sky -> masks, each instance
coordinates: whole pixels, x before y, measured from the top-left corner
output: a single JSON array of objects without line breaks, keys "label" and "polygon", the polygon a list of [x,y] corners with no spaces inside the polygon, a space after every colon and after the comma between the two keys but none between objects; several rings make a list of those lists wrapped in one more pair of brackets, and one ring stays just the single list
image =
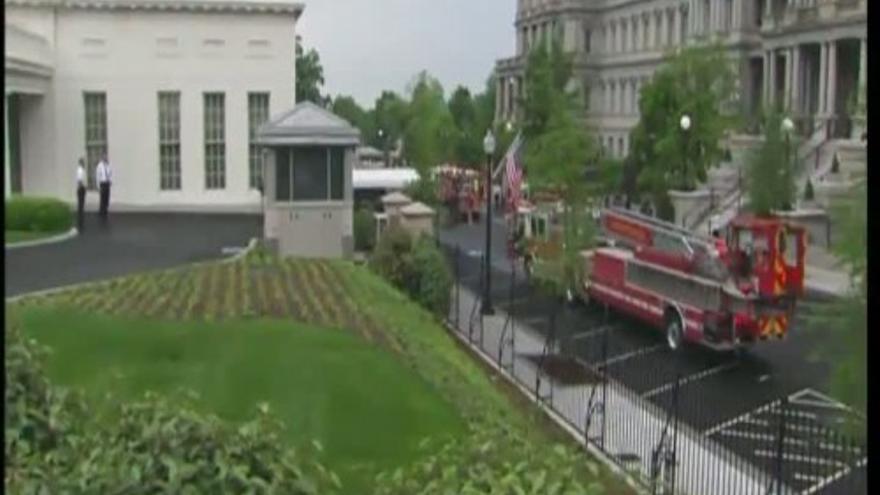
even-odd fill
[{"label": "sky", "polygon": [[352,95],[362,107],[371,107],[382,91],[388,89],[404,94],[409,83],[418,72],[426,70],[440,81],[447,96],[460,84],[476,92],[482,92],[497,59],[515,55],[515,33],[513,25],[517,0],[303,0],[305,10],[296,28],[306,49],[314,48],[318,51],[324,70],[325,85],[322,92],[335,97],[339,94]]}]

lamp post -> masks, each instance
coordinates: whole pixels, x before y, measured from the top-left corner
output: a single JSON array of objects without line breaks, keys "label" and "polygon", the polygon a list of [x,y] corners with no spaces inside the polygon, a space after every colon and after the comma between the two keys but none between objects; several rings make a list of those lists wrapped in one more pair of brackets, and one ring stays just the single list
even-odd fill
[{"label": "lamp post", "polygon": [[491,240],[492,218],[492,159],[495,149],[495,137],[489,129],[483,141],[483,148],[486,155],[486,236],[484,276],[484,292],[482,300],[481,314],[486,315],[493,315],[494,311],[491,300]]},{"label": "lamp post", "polygon": [[683,183],[686,181],[688,164],[688,147],[689,129],[691,128],[692,122],[690,116],[684,113],[680,120],[680,127],[683,132],[683,156],[682,179],[682,188],[685,184]]},{"label": "lamp post", "polygon": [[[795,127],[793,121],[787,116],[782,122],[782,130],[785,137],[785,167],[780,171],[781,179],[788,180],[793,171],[793,167],[791,149],[791,134]],[[790,208],[791,204],[786,204],[785,206]],[[785,176],[788,172],[788,177]]]},{"label": "lamp post", "polygon": [[388,159],[388,155],[386,142],[384,138],[385,134],[384,135],[384,130],[380,128],[377,133],[382,146],[383,158],[385,168],[389,168]]}]

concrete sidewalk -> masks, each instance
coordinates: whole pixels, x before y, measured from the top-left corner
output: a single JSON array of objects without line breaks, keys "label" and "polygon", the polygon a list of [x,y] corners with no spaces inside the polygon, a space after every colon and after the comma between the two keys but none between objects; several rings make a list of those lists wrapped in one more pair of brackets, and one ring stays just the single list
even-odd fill
[{"label": "concrete sidewalk", "polygon": [[[526,390],[530,390],[529,399],[536,400],[535,391],[539,371],[535,361],[545,348],[545,339],[532,327],[517,321],[502,340],[507,314],[498,307],[494,316],[481,317],[474,309],[479,302],[472,291],[460,285],[458,308],[454,296],[450,319],[453,324],[458,322],[459,335],[486,358],[497,363],[500,357],[507,371],[506,375]],[[677,440],[676,493],[694,494],[766,494],[769,483],[767,474],[729,452],[707,437],[679,422]],[[653,451],[660,442],[669,417],[659,407],[616,382],[611,382],[605,389],[605,422],[603,455],[616,459],[644,481],[650,477]],[[599,438],[603,433],[601,420],[591,421],[589,435],[584,435],[585,420],[591,394],[601,389],[600,384],[564,385],[543,373],[538,395],[545,397],[544,401],[562,420],[561,425],[583,444],[584,437]],[[783,493],[791,493],[787,488]]]}]

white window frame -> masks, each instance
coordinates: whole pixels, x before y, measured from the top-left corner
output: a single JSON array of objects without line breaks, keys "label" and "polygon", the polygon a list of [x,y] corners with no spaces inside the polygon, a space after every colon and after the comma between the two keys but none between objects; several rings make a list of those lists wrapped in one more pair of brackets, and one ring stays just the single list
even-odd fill
[{"label": "white window frame", "polygon": [[270,92],[266,91],[264,92],[248,92],[248,99],[249,150],[249,188],[253,190],[258,188],[263,179],[263,167],[264,159],[262,151],[255,141],[256,137],[256,131],[258,127],[268,121],[269,117],[270,99]]},{"label": "white window frame", "polygon": [[182,189],[181,166],[180,91],[160,91],[157,96],[158,106],[158,128],[159,134],[158,138],[159,158],[159,190],[164,191],[178,191]]},{"label": "white window frame", "polygon": [[97,188],[96,173],[96,164],[106,155],[108,147],[108,140],[106,92],[102,91],[83,91],[84,108],[85,142],[87,188],[93,190]]},{"label": "white window frame", "polygon": [[[204,150],[204,169],[205,177],[204,186],[206,190],[226,190],[226,153],[225,130],[225,92],[204,92],[203,97]],[[217,107],[211,108],[212,103]]]}]

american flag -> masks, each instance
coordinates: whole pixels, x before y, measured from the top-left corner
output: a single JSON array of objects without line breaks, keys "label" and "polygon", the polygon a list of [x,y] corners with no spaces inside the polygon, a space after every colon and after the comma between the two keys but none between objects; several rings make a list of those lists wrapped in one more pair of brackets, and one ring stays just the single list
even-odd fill
[{"label": "american flag", "polygon": [[521,153],[522,141],[521,134],[517,134],[515,138],[504,157],[505,163],[506,186],[508,194],[508,208],[515,213],[521,197],[522,173],[522,160]]}]

